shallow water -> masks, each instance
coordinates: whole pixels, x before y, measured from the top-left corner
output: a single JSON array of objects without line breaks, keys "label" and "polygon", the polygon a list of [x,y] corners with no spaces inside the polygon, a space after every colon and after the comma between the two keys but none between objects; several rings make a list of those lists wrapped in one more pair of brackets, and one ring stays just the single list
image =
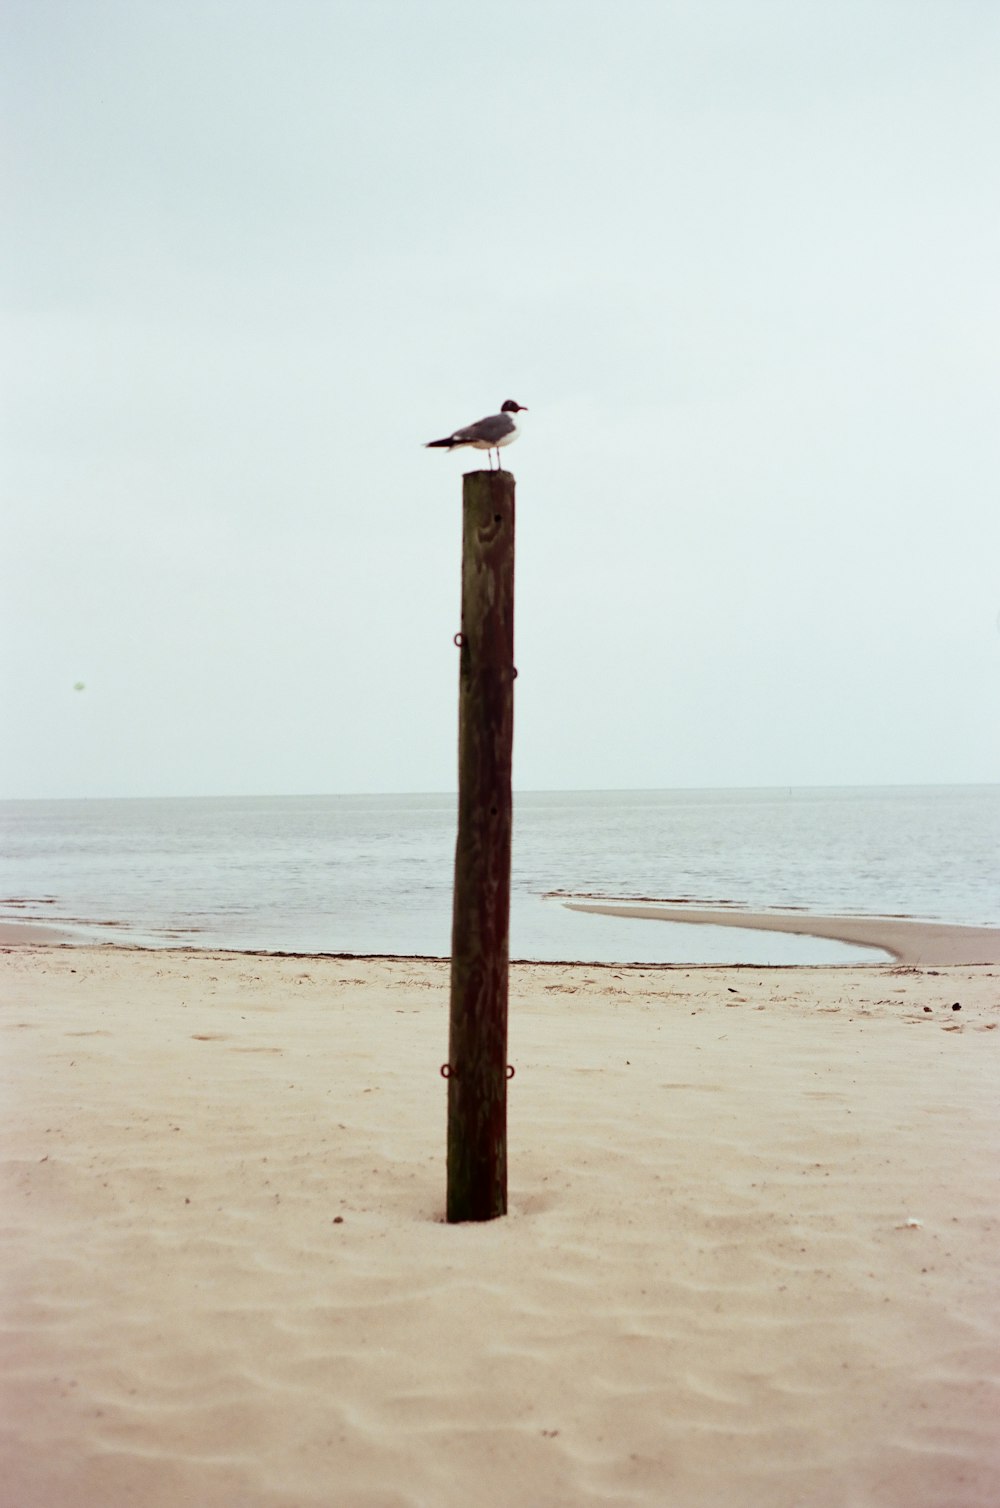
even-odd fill
[{"label": "shallow water", "polygon": [[[752,908],[799,907],[821,913],[901,914],[966,924],[1000,925],[1000,786],[518,794],[516,798],[510,953],[517,958],[660,962],[825,963],[877,958],[871,951],[822,939],[572,913],[550,892],[734,903]],[[110,940],[268,950],[445,955],[449,951],[455,797],[404,795],[1,802],[0,919],[47,920]]]}]

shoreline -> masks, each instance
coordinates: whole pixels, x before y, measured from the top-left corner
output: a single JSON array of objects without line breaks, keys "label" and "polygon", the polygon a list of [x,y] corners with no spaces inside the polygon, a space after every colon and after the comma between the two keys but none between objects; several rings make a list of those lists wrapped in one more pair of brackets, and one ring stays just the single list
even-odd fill
[{"label": "shoreline", "polygon": [[[889,962],[914,967],[948,967],[1000,965],[1000,928],[931,921],[907,917],[831,916],[795,911],[766,911],[665,902],[584,898],[553,896],[569,911],[623,918],[804,936],[880,950],[889,957],[822,964],[798,963],[762,964],[732,962],[729,967],[877,967]],[[121,950],[218,954],[251,957],[352,958],[364,959],[415,958],[444,961],[447,955],[219,947],[177,942],[157,943],[129,941],[128,934],[96,939],[92,928],[118,925],[89,923],[78,932],[56,922],[0,920],[0,948],[50,946],[111,948]],[[653,964],[639,959],[599,960],[582,957],[552,960],[513,957],[510,962],[557,966],[576,964],[611,968],[628,965],[656,968],[718,967],[716,961],[696,959]]]},{"label": "shoreline", "polygon": [[[895,963],[915,967],[950,967],[1000,964],[1000,928],[973,926],[897,917],[852,917],[824,916],[795,912],[739,910],[650,902],[562,900],[566,908],[578,912],[697,925],[710,925],[808,936],[885,950]],[[864,967],[873,965],[849,964],[845,967]]]},{"label": "shoreline", "polygon": [[0,946],[7,947],[32,946],[58,946],[83,944],[86,940],[77,937],[66,929],[40,922],[2,921],[0,925]]}]

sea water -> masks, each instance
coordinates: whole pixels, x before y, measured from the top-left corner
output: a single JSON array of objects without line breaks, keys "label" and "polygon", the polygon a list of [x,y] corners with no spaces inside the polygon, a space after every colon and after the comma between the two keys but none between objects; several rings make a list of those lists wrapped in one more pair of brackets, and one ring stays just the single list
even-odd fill
[{"label": "sea water", "polygon": [[[510,956],[521,959],[657,962],[827,963],[884,957],[851,945],[806,937],[586,914],[566,909],[566,896],[722,902],[755,909],[795,907],[822,914],[901,915],[966,924],[1000,925],[1000,786],[521,793],[515,797]],[[0,803],[0,920],[47,922],[84,937],[152,945],[187,945],[244,950],[445,956],[449,949],[456,806],[454,795],[347,796],[26,801]]]}]

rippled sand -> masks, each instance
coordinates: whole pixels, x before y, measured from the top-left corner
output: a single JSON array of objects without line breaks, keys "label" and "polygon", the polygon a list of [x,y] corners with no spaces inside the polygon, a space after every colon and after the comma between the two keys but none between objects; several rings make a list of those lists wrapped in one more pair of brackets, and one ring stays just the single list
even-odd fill
[{"label": "rippled sand", "polygon": [[617,1504],[686,1508],[993,1508],[1000,1499],[999,978],[996,968],[687,969],[518,967],[511,978],[510,1216],[484,1226],[443,1225],[447,966],[425,962],[285,959],[104,949],[23,948],[3,953],[3,1246],[2,1501],[14,1508],[522,1508]]}]

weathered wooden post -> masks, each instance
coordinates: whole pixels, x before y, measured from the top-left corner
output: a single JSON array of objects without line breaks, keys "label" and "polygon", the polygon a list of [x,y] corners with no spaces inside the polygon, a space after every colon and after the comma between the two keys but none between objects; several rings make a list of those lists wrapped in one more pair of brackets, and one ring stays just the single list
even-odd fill
[{"label": "weathered wooden post", "polygon": [[449,1222],[487,1220],[507,1213],[506,1112],[509,914],[512,811],[513,656],[515,480],[510,472],[481,470],[465,474],[463,481],[463,540],[459,715],[459,791],[452,943],[449,1056],[445,1069],[448,1085],[447,1218]]}]

